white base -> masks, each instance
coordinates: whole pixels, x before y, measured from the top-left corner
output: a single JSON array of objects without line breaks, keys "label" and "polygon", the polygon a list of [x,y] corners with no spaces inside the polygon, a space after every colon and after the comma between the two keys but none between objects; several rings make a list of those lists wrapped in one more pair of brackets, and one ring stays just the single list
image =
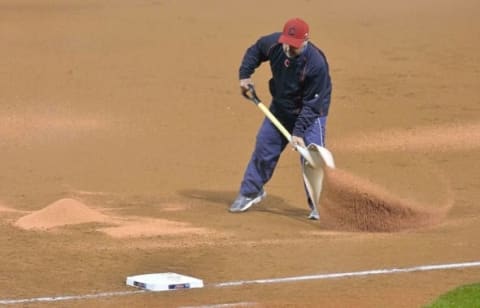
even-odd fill
[{"label": "white base", "polygon": [[127,285],[151,291],[165,291],[181,289],[198,288],[202,288],[204,285],[202,280],[196,278],[178,274],[169,272],[170,273],[160,273],[140,275],[133,276],[127,277],[126,282]]}]

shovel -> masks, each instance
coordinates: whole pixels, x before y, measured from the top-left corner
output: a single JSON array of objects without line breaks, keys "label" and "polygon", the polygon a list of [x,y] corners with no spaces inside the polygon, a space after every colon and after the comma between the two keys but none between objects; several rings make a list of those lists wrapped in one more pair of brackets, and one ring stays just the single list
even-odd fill
[{"label": "shovel", "polygon": [[[333,156],[329,150],[322,146],[312,143],[305,147],[299,145],[295,145],[295,150],[302,156],[302,172],[306,188],[313,205],[313,210],[318,213],[318,202],[319,202],[322,189],[324,174],[324,167],[335,168]],[[292,136],[278,120],[262,102],[258,97],[254,88],[253,85],[249,85],[249,90],[243,93],[244,97],[252,101],[265,115],[283,135],[290,143],[292,140]]]}]

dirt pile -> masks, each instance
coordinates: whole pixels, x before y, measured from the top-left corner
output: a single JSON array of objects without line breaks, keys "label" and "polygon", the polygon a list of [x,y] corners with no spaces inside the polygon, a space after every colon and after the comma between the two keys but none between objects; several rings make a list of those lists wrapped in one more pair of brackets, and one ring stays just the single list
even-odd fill
[{"label": "dirt pile", "polygon": [[[85,204],[80,201],[69,198],[65,198],[52,203],[44,208],[26,215],[18,219],[14,224],[15,226],[25,230],[41,230],[45,231],[70,225],[76,225],[88,223],[101,223],[109,226],[100,226],[96,230],[115,238],[131,238],[184,235],[205,235],[210,233],[208,229],[197,227],[193,227],[188,223],[179,222],[155,218],[147,218],[132,216],[115,216],[103,214],[100,210],[94,209]],[[178,204],[168,208],[177,210],[182,207]],[[0,211],[6,211],[9,209],[0,205]]]},{"label": "dirt pile", "polygon": [[321,217],[323,225],[329,229],[349,231],[382,232],[391,232],[430,226],[439,222],[446,215],[446,209],[433,209],[424,207],[416,202],[400,198],[390,193],[381,187],[366,180],[354,176],[340,169],[328,169],[326,175],[321,200]]},{"label": "dirt pile", "polygon": [[53,203],[38,211],[33,212],[27,215],[22,217],[16,221],[15,226],[26,230],[35,229],[51,229],[56,227],[93,222],[107,222],[107,217],[95,210],[90,208],[81,202],[75,199],[65,198],[66,199],[61,199]]}]

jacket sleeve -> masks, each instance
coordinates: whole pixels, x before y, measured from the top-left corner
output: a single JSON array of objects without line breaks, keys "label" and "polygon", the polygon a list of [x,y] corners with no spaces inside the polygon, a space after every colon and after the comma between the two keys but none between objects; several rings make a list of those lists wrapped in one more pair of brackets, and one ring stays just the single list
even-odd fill
[{"label": "jacket sleeve", "polygon": [[239,79],[243,79],[250,78],[253,74],[256,68],[258,68],[262,62],[264,62],[268,60],[270,48],[276,43],[277,37],[279,35],[272,34],[264,36],[259,39],[251,46],[247,49],[245,53],[239,69]]},{"label": "jacket sleeve", "polygon": [[305,130],[310,127],[317,117],[322,116],[327,116],[330,103],[331,93],[332,87],[327,65],[323,65],[321,66],[317,66],[310,74],[306,76],[304,88],[303,103],[302,109],[295,123],[292,135],[304,138]]}]

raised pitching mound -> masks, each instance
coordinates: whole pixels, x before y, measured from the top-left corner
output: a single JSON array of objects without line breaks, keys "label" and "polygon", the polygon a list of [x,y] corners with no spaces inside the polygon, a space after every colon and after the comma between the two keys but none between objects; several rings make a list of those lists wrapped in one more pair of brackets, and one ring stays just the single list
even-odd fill
[{"label": "raised pitching mound", "polygon": [[391,232],[430,226],[439,222],[445,216],[447,208],[435,209],[427,208],[415,202],[399,198],[379,186],[359,178],[339,169],[327,169],[325,176],[324,185],[321,200],[321,219],[323,226],[329,229],[348,231],[383,232]]}]

